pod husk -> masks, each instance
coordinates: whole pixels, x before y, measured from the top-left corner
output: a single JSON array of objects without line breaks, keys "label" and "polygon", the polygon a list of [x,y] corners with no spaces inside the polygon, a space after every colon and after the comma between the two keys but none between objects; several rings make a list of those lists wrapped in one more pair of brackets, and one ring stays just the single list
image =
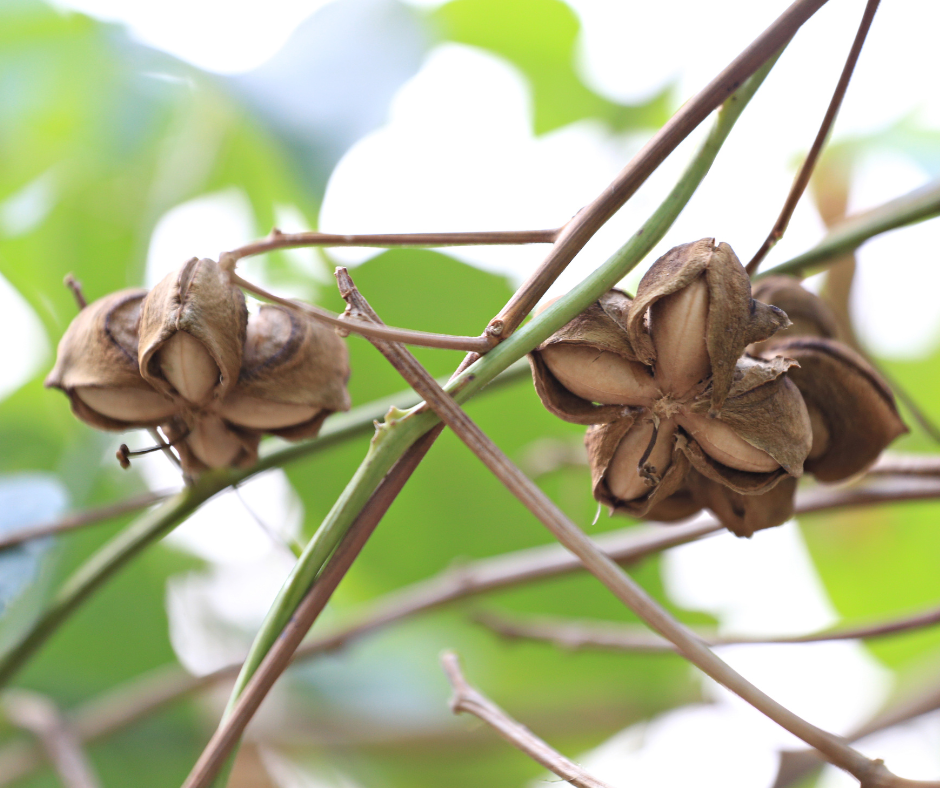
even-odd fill
[{"label": "pod husk", "polygon": [[799,364],[787,373],[807,404],[817,410],[823,418],[829,433],[828,445],[821,455],[806,461],[804,468],[822,482],[840,481],[864,471],[894,439],[908,431],[898,413],[893,395],[885,381],[862,357],[840,342],[821,338],[795,338],[774,344],[768,353],[780,354],[796,360]]},{"label": "pod husk", "polygon": [[[610,464],[618,446],[635,422],[637,414],[613,423],[590,426],[586,434],[585,440],[592,477],[592,490],[594,498],[610,508],[611,513],[620,513],[639,518],[646,517],[653,508],[667,499],[680,488],[690,465],[684,454],[674,448],[671,461],[661,480],[647,495],[628,501],[616,497],[609,489],[606,479]],[[672,510],[664,506],[662,512],[668,516]]]},{"label": "pod husk", "polygon": [[[331,327],[280,306],[265,305],[249,320],[241,370],[237,385],[229,394],[228,401],[239,396],[246,396],[284,405],[299,405],[317,408],[317,413],[308,420],[282,428],[262,430],[289,440],[298,440],[316,435],[326,417],[335,412],[348,410],[352,404],[346,387],[350,372],[346,344]],[[219,410],[226,419],[226,401]]]},{"label": "pod husk", "polygon": [[[84,307],[69,326],[58,345],[56,362],[43,385],[61,389],[68,395],[73,411],[78,418],[95,427],[106,430],[117,431],[137,427],[155,426],[162,419],[146,420],[120,420],[106,416],[94,410],[75,394],[76,387],[90,387],[114,390],[130,389],[156,393],[153,387],[141,377],[138,365],[138,341],[137,328],[142,301],[148,292],[143,289],[127,289],[110,294]],[[173,407],[168,400],[168,409]]]},{"label": "pod husk", "polygon": [[157,352],[177,331],[184,331],[200,341],[219,369],[221,377],[205,402],[192,404],[204,406],[223,397],[238,380],[248,319],[245,299],[240,289],[232,285],[226,274],[214,260],[193,258],[177,270],[167,275],[146,297],[141,308],[139,358],[141,376],[157,389],[178,400],[183,399],[163,375],[159,367]]},{"label": "pod husk", "polygon": [[[790,476],[799,477],[803,472],[803,465],[812,446],[812,435],[808,411],[800,392],[787,376],[788,371],[800,366],[790,358],[775,357],[764,362],[744,357],[736,364],[735,377],[723,410],[717,418],[732,428],[745,441],[770,455]],[[708,407],[707,400],[693,405],[693,411],[704,414]]]},{"label": "pod husk", "polygon": [[744,495],[705,477],[692,468],[686,481],[693,498],[699,505],[710,510],[728,530],[740,537],[751,537],[756,531],[781,525],[794,515],[794,501],[797,479],[793,477],[784,477],[766,493],[754,495]]},{"label": "pod husk", "polygon": [[736,362],[748,345],[768,338],[789,323],[786,315],[778,308],[754,301],[751,296],[750,278],[727,243],[715,244],[714,238],[705,238],[693,243],[677,246],[658,259],[642,278],[626,319],[626,328],[632,348],[642,363],[655,367],[656,353],[647,316],[649,308],[659,300],[683,289],[704,275],[709,294],[709,305],[705,331],[712,377],[710,409],[713,414],[721,411],[732,385]]},{"label": "pod husk", "polygon": [[[194,425],[182,417],[178,416],[163,424],[161,428],[179,455],[183,470],[188,476],[197,477],[211,468],[199,458],[190,445],[188,436]],[[239,444],[240,449],[229,466],[248,468],[257,462],[261,433],[239,429],[226,424],[229,436]]]},{"label": "pod husk", "polygon": [[630,299],[624,292],[615,289],[609,291],[541,344],[528,356],[536,391],[546,409],[558,417],[568,422],[585,425],[608,423],[623,418],[628,411],[626,406],[596,404],[571,392],[556,378],[539,353],[552,345],[563,344],[588,347],[613,353],[629,361],[637,360],[624,328],[624,319],[630,308]]}]

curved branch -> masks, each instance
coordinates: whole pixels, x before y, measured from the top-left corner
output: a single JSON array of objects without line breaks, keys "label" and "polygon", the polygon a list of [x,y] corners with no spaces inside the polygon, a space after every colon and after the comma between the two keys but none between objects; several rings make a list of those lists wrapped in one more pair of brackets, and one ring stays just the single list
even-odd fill
[{"label": "curved branch", "polygon": [[581,210],[565,227],[546,258],[490,324],[490,331],[504,339],[514,331],[571,261],[590,239],[626,202],[675,148],[713,111],[720,106],[785,45],[802,25],[824,4],[827,0],[797,0],[701,91],[682,106],[634,157],[607,188],[589,205]]},{"label": "curved branch", "polygon": [[[613,622],[568,620],[556,617],[508,617],[500,613],[482,612],[474,615],[472,619],[502,637],[509,639],[544,641],[566,649],[594,649],[624,652],[675,653],[676,647],[667,640],[654,636],[647,628]],[[800,644],[842,640],[873,639],[917,630],[940,624],[940,605],[924,611],[865,625],[844,626],[809,634],[777,637],[720,635],[714,630],[693,630],[702,641],[711,647],[744,644]]]},{"label": "curved branch", "polygon": [[824,117],[813,143],[796,177],[775,224],[760,248],[746,266],[747,273],[751,276],[755,274],[766,255],[783,236],[795,209],[810,180],[814,168],[836,118],[849,85],[855,66],[868,33],[880,0],[868,0],[856,35]]},{"label": "curved branch", "polygon": [[351,234],[332,234],[317,232],[284,233],[274,227],[268,237],[223,254],[238,260],[281,249],[307,247],[377,247],[381,248],[408,247],[441,248],[455,246],[490,245],[516,245],[554,243],[561,230],[560,228],[543,230],[421,233]]},{"label": "curved branch", "polygon": [[468,683],[462,674],[457,653],[447,652],[441,656],[442,667],[454,692],[449,705],[454,714],[467,713],[473,714],[491,727],[508,742],[565,781],[579,788],[611,788],[608,784],[598,780],[552,748],[528,729],[510,717],[500,708]]}]

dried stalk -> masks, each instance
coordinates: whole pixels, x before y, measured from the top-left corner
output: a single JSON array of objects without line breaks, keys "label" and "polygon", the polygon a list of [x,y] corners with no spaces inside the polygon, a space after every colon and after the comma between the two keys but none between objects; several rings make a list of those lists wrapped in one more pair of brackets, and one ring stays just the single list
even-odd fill
[{"label": "dried stalk", "polygon": [[[556,543],[453,566],[439,574],[376,599],[341,626],[306,641],[296,651],[294,660],[305,659],[342,648],[355,640],[411,617],[473,596],[573,573],[584,569],[578,559]],[[84,704],[70,715],[76,735],[86,743],[118,730],[184,696],[235,677],[241,668],[240,662],[199,677],[190,676],[175,665],[145,675]],[[677,525],[631,527],[597,536],[594,541],[612,560],[627,566],[659,551],[724,532],[723,526],[713,518]],[[876,494],[869,494],[860,504],[857,490],[851,489],[818,489],[798,494],[796,512],[801,514],[911,500],[911,491],[905,486],[893,493],[891,486]],[[40,750],[18,741],[0,750],[0,787],[28,774],[43,761]],[[940,485],[921,485],[916,500],[940,498]]]},{"label": "dried stalk", "polygon": [[[500,613],[482,612],[473,616],[474,620],[504,638],[543,641],[571,650],[590,649],[651,653],[673,653],[677,650],[670,641],[654,636],[645,628],[612,622],[588,621],[575,621],[554,617],[507,617]],[[743,644],[799,644],[842,640],[873,639],[922,629],[940,623],[940,606],[916,613],[865,625],[845,626],[805,635],[761,637],[721,635],[714,630],[693,629],[696,635],[710,647]]]},{"label": "dried stalk", "polygon": [[274,227],[267,238],[243,246],[224,254],[237,260],[281,249],[305,247],[375,247],[383,248],[410,247],[441,248],[455,246],[488,245],[519,245],[545,243],[554,243],[561,228],[542,230],[425,233],[375,234],[332,234],[316,232],[285,233]]},{"label": "dried stalk", "polygon": [[0,535],[0,551],[8,549],[27,541],[66,532],[90,525],[99,524],[116,517],[133,512],[160,502],[177,493],[177,491],[143,493],[115,503],[93,508],[53,521],[32,525]]},{"label": "dried stalk", "polygon": [[3,711],[8,719],[15,725],[31,732],[37,737],[65,788],[98,788],[99,784],[75,734],[50,698],[27,690],[17,689],[5,693],[2,700]]},{"label": "dried stalk", "polygon": [[481,337],[468,337],[439,334],[374,325],[332,314],[328,311],[306,303],[279,297],[245,280],[234,273],[234,259],[223,254],[221,265],[228,270],[231,281],[245,290],[265,299],[302,313],[347,331],[356,333],[371,338],[376,338],[420,346],[484,353],[494,345],[496,341]]},{"label": "dried stalk", "polygon": [[457,653],[447,652],[441,656],[442,666],[454,692],[449,705],[454,714],[470,713],[489,725],[508,742],[565,781],[579,788],[611,788],[608,784],[598,780],[556,751],[525,727],[510,717],[500,708],[468,683],[462,674]]},{"label": "dried stalk", "polygon": [[[403,377],[494,475],[546,526],[556,539],[579,558],[587,569],[648,625],[675,645],[678,652],[712,678],[726,687],[787,730],[821,752],[829,761],[852,774],[865,786],[893,785],[898,779],[887,770],[881,761],[873,761],[847,745],[842,739],[811,724],[771,698],[735,671],[715,654],[685,626],[677,621],[607,556],[533,483],[513,464],[447,393],[443,391],[410,353],[403,346],[371,340]],[[371,308],[355,287],[345,270],[341,268],[336,271],[341,293],[354,312],[377,319]]]},{"label": "dried stalk", "polygon": [[714,110],[721,105],[750,77],[789,41],[802,24],[820,8],[827,0],[797,0],[699,93],[685,104],[650,140],[633,158],[601,195],[568,222],[546,258],[490,324],[486,332],[503,339],[513,333],[553,283],[588,241],[638,189],[671,152]]},{"label": "dried stalk", "polygon": [[391,470],[370,500],[370,504],[363,508],[343,537],[325,568],[297,607],[294,614],[245,686],[234,705],[230,707],[184,784],[183,788],[208,788],[235,749],[246,726],[277,679],[289,665],[296,650],[342,579],[407,479],[430,447],[436,437],[433,431],[422,438],[408,460],[402,460]]},{"label": "dried stalk", "polygon": [[752,277],[757,271],[762,261],[770,250],[783,236],[794,211],[811,178],[816,163],[833,125],[847,90],[859,56],[879,4],[881,0],[868,0],[857,32],[840,77],[814,141],[798,173],[776,222],[762,245],[747,265],[745,270]]}]

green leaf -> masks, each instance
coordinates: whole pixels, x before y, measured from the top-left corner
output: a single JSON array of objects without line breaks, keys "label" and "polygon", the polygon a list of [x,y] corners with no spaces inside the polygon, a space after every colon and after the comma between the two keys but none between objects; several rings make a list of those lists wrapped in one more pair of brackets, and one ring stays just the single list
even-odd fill
[{"label": "green leaf", "polygon": [[444,39],[487,49],[505,58],[521,70],[531,84],[534,98],[534,129],[538,135],[585,118],[597,118],[616,130],[660,126],[668,117],[669,90],[665,90],[643,105],[631,106],[614,103],[585,87],[575,70],[575,46],[580,24],[572,8],[560,0],[453,0],[430,14]]}]

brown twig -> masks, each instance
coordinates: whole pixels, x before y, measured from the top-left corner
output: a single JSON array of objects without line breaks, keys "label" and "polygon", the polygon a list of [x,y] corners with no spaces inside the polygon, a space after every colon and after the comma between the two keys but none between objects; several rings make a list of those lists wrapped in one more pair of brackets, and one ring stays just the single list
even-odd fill
[{"label": "brown twig", "polygon": [[[349,643],[407,618],[477,595],[573,573],[583,569],[580,560],[556,543],[453,566],[437,575],[388,594],[372,602],[343,625],[307,640],[295,651],[294,660],[306,659],[341,648]],[[186,695],[235,677],[241,668],[238,662],[201,677],[190,676],[176,666],[151,672],[86,703],[70,715],[75,733],[85,743],[120,729]],[[667,526],[635,526],[597,536],[594,541],[612,560],[628,566],[654,553],[722,532],[723,527],[714,519]],[[863,498],[853,489],[817,489],[798,495],[796,514],[836,510],[847,507],[926,498],[940,499],[940,484],[921,484],[916,494],[906,486],[893,495],[890,488]],[[6,785],[31,772],[43,759],[38,749],[21,741],[6,745],[0,753],[0,785]]]},{"label": "brown twig", "polygon": [[487,332],[503,340],[513,332],[575,256],[591,238],[637,190],[665,159],[699,124],[793,36],[800,26],[822,6],[826,0],[797,0],[701,91],[681,107],[677,112],[632,159],[602,194],[570,220],[556,240],[549,254],[527,281],[518,289],[504,308],[491,322]]},{"label": "brown twig", "polygon": [[[607,556],[533,483],[527,478],[436,382],[408,351],[400,345],[372,339],[373,343],[405,379],[425,400],[438,416],[484,464],[549,530],[562,544],[579,558],[587,569],[648,625],[673,643],[681,655],[788,731],[823,753],[827,760],[852,774],[865,786],[891,785],[896,779],[880,761],[873,761],[847,745],[842,739],[808,722],[774,700],[748,681],[715,654],[684,625],[676,620],[638,584]],[[377,320],[374,312],[358,291],[344,268],[338,268],[336,273],[342,295],[353,312]]]},{"label": "brown twig", "polygon": [[87,306],[87,301],[84,296],[81,283],[77,280],[71,272],[64,277],[63,284],[70,290],[80,311]]},{"label": "brown twig", "polygon": [[442,666],[454,692],[449,705],[454,714],[469,713],[477,717],[494,729],[502,738],[565,781],[579,788],[611,788],[608,784],[595,778],[555,750],[525,727],[513,719],[500,708],[468,683],[462,674],[457,653],[445,652],[441,657]]},{"label": "brown twig", "polygon": [[13,724],[32,733],[37,737],[65,788],[98,788],[99,784],[85,755],[81,748],[79,740],[64,719],[55,704],[48,698],[35,692],[19,689],[7,690],[2,697],[2,704],[5,715]]},{"label": "brown twig", "polygon": [[940,476],[940,456],[936,455],[916,454],[906,454],[885,452],[867,472],[868,476],[898,475],[903,476]]},{"label": "brown twig", "polygon": [[221,723],[187,778],[183,788],[207,788],[226,761],[240,739],[244,729],[277,679],[289,665],[296,650],[398,493],[437,436],[437,431],[432,430],[417,441],[412,452],[398,461],[357,516],[312,587],[305,595],[288,623],[247,684],[231,712]]},{"label": "brown twig", "polygon": [[[273,302],[298,311],[349,332],[354,332],[363,336],[427,347],[484,353],[494,345],[496,341],[483,337],[473,337],[455,336],[379,326],[358,320],[335,315],[324,309],[305,303],[279,297],[241,278],[229,267],[231,281],[247,291]],[[223,255],[222,265],[225,267],[233,261]]]},{"label": "brown twig", "polygon": [[841,106],[863,45],[868,33],[880,0],[868,0],[857,32],[838,82],[822,122],[809,152],[800,169],[774,226],[762,245],[747,265],[746,270],[751,277],[755,274],[761,262],[770,250],[783,236],[794,211],[811,178],[813,170]]},{"label": "brown twig", "polygon": [[[878,732],[914,719],[920,716],[940,709],[940,681],[935,680],[927,686],[921,685],[909,691],[895,700],[880,713],[847,735],[846,739],[852,743]],[[817,753],[812,750],[782,751],[776,780],[772,788],[788,788],[801,780],[823,764]]]},{"label": "brown twig", "polygon": [[[552,617],[510,618],[498,613],[480,612],[473,616],[474,620],[502,637],[513,639],[545,641],[566,649],[595,649],[632,652],[657,653],[675,653],[675,646],[667,640],[656,636],[643,627],[612,622],[590,621],[575,621]],[[722,635],[713,630],[693,630],[709,647],[742,644],[801,644],[842,640],[873,639],[921,629],[940,623],[940,605],[917,613],[869,624],[835,628],[805,635],[768,637]]]},{"label": "brown twig", "polygon": [[101,523],[118,516],[139,510],[164,500],[177,491],[143,493],[120,502],[90,509],[54,521],[32,525],[4,534],[0,534],[0,551],[4,550],[30,540],[65,532],[89,525]]},{"label": "brown twig", "polygon": [[237,260],[286,248],[311,247],[415,247],[438,248],[457,246],[486,245],[516,245],[554,243],[561,228],[540,230],[424,233],[366,234],[332,234],[317,232],[284,233],[274,227],[268,237],[251,243],[226,253]]}]

